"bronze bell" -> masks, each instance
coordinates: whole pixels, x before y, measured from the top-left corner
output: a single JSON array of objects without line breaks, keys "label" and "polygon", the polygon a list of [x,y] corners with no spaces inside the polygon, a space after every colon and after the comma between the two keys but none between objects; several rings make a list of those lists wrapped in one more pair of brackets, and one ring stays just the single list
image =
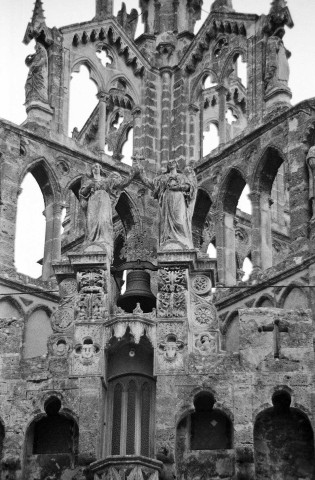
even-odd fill
[{"label": "bronze bell", "polygon": [[117,305],[127,312],[131,314],[136,307],[138,302],[142,310],[145,313],[151,312],[156,306],[156,298],[152,293],[150,287],[150,274],[143,270],[138,270],[136,271],[132,271],[127,274],[126,289],[125,293],[122,295],[120,295],[117,301]]}]

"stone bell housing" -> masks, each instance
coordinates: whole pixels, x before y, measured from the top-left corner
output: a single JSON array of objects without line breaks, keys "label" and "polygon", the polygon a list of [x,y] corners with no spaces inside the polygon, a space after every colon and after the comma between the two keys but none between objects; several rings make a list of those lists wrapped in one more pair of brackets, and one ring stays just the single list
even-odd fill
[{"label": "stone bell housing", "polygon": [[[139,0],[139,10],[128,11],[124,3],[117,16],[113,16],[113,0],[96,0],[94,19],[60,28],[46,26],[42,0],[36,0],[32,17],[25,31],[24,42],[34,41],[36,51],[25,59],[29,70],[25,86],[26,118],[22,126],[0,119],[0,166],[1,170],[0,241],[0,423],[1,479],[32,480],[56,479],[177,480],[314,480],[314,434],[315,420],[313,328],[315,269],[315,99],[292,106],[289,82],[289,52],[285,46],[285,30],[294,26],[286,0],[274,0],[265,15],[245,14],[235,11],[232,0],[216,0],[203,6],[203,0]],[[28,172],[34,176],[44,197],[46,229],[41,278],[31,278],[16,271],[14,246],[18,199],[21,183]],[[84,65],[97,88],[97,105],[82,128],[68,135],[70,76]],[[121,150],[130,132],[133,138],[133,165],[125,164]],[[198,33],[193,33],[203,7],[211,11]],[[211,150],[207,139],[214,131],[218,137],[218,146]],[[244,190],[250,193],[246,212],[239,201]],[[135,39],[137,21],[144,22],[144,33]],[[244,275],[243,264],[252,264],[251,275]],[[104,65],[96,54],[104,52],[109,60]]]}]

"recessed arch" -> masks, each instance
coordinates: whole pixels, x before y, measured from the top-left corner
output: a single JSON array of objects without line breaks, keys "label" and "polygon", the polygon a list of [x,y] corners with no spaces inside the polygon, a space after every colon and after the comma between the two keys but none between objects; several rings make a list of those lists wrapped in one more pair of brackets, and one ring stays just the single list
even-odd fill
[{"label": "recessed arch", "polygon": [[124,226],[126,233],[130,231],[135,225],[140,225],[140,215],[138,210],[134,202],[130,196],[127,192],[122,192],[116,205],[116,210]]},{"label": "recessed arch", "polygon": [[272,185],[277,174],[278,170],[282,163],[286,162],[286,158],[284,154],[278,147],[273,145],[268,145],[264,150],[260,157],[258,159],[256,165],[253,170],[253,175],[250,184],[251,190],[256,191],[261,191],[261,189],[270,195],[271,193]]},{"label": "recessed arch", "polygon": [[192,221],[193,240],[196,248],[199,248],[202,242],[202,236],[205,223],[212,204],[212,201],[210,196],[206,190],[200,187],[197,192],[196,201],[193,214]]},{"label": "recessed arch", "polygon": [[224,79],[230,75],[233,72],[234,68],[231,68],[231,63],[235,61],[236,61],[236,57],[240,56],[244,59],[246,60],[247,58],[247,53],[244,49],[240,47],[237,47],[231,51],[227,57],[225,61],[219,77],[219,80],[220,84],[224,84]]},{"label": "recessed arch", "polygon": [[22,171],[19,178],[19,186],[21,184],[27,174],[30,173],[33,175],[39,186],[42,192],[45,204],[45,206],[49,205],[52,202],[60,200],[61,196],[61,189],[59,181],[57,176],[55,172],[51,167],[51,166],[45,157],[40,157],[30,162]]},{"label": "recessed arch", "polygon": [[282,292],[278,302],[280,308],[290,309],[294,309],[299,308],[306,309],[310,308],[309,289],[307,285],[296,281],[289,284]]},{"label": "recessed arch", "polygon": [[18,315],[18,317],[23,318],[24,316],[24,311],[22,305],[14,298],[8,295],[0,298],[0,318],[8,318],[15,317],[16,312]]},{"label": "recessed arch", "polygon": [[198,100],[203,90],[203,84],[207,77],[210,76],[213,83],[218,83],[218,78],[217,73],[213,70],[209,68],[205,68],[198,76],[194,81],[191,86],[190,91],[190,103],[196,103]]}]

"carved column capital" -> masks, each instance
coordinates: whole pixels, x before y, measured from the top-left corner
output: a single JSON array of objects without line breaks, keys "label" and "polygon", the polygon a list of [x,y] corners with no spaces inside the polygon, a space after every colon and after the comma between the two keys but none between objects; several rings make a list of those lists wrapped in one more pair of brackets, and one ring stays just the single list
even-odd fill
[{"label": "carved column capital", "polygon": [[109,94],[103,91],[99,91],[96,96],[97,96],[98,100],[101,102],[108,103],[110,96]]},{"label": "carved column capital", "polygon": [[134,118],[139,117],[141,117],[142,114],[142,110],[140,106],[135,106],[132,111],[131,113]]},{"label": "carved column capital", "polygon": [[189,104],[189,113],[193,115],[196,115],[200,110],[200,109],[197,105],[193,104]]},{"label": "carved column capital", "polygon": [[248,196],[250,199],[252,203],[258,203],[260,200],[261,196],[261,192],[259,191],[251,191],[248,195]]}]

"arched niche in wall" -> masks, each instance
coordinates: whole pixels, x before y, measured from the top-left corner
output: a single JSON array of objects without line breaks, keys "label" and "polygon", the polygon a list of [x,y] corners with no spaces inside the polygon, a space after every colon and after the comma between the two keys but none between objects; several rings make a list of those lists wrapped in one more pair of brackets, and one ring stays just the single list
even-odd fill
[{"label": "arched niche in wall", "polygon": [[299,409],[291,407],[291,395],[286,391],[279,391],[273,395],[272,402],[274,407],[266,409],[257,416],[254,426],[254,451],[256,480],[275,479],[285,480],[289,478],[293,480],[298,480],[302,478],[312,480],[314,473],[314,436],[312,427],[310,422],[306,415]]},{"label": "arched niche in wall", "polygon": [[49,312],[48,309],[39,307],[30,314],[27,319],[25,324],[24,339],[23,358],[28,359],[46,355],[48,351],[47,343],[49,336],[53,333],[51,325]]},{"label": "arched niche in wall", "polygon": [[226,325],[224,331],[224,339],[223,343],[224,345],[224,349],[229,353],[239,353],[239,327],[240,329],[239,322],[239,316],[238,312],[233,312],[226,321]]},{"label": "arched niche in wall", "polygon": [[289,310],[300,309],[309,309],[309,301],[307,293],[310,288],[304,288],[297,286],[292,285],[285,291],[282,297],[282,308]]},{"label": "arched niche in wall", "polygon": [[[233,447],[233,425],[231,419],[226,412],[216,406],[214,395],[209,392],[200,392],[194,399],[194,412],[189,413],[180,420],[177,426],[176,433],[176,452],[177,470],[180,475],[185,472],[188,479],[194,472],[194,459],[198,458],[198,467],[199,471],[209,471],[213,472],[213,478],[218,478],[220,476],[228,478],[231,473],[230,451]],[[218,468],[218,455],[220,458],[220,465]]]},{"label": "arched niche in wall", "polygon": [[[30,244],[35,246],[34,253],[35,253],[34,262],[41,259],[41,250],[43,251],[41,278],[47,281],[52,274],[52,269],[51,265],[53,261],[57,261],[60,257],[61,249],[60,241],[61,227],[62,207],[60,201],[60,187],[54,172],[52,170],[45,159],[39,159],[27,167],[20,178],[26,181],[27,177],[32,178],[31,190],[37,189],[38,193],[36,197],[36,201],[43,199],[43,204],[39,204],[39,209],[35,210],[38,205],[34,204],[35,200],[31,198],[27,211],[23,213],[23,219],[19,215],[19,203],[18,207],[16,227],[17,231],[16,238],[16,250],[18,242],[21,244],[20,253],[25,254],[26,247],[25,243],[26,233],[30,239]],[[33,220],[35,215],[44,223],[41,227]],[[44,235],[44,242],[39,240],[39,235],[38,228]],[[17,252],[16,252],[16,263],[18,263]],[[18,203],[22,201],[22,193]],[[41,249],[41,243],[45,245]],[[21,182],[23,188],[24,182]]]},{"label": "arched niche in wall", "polygon": [[[255,172],[253,187],[253,198],[255,203],[254,207],[255,219],[253,227],[257,233],[257,238],[254,239],[253,250],[253,264],[264,270],[272,266],[277,261],[281,261],[288,252],[290,243],[289,195],[284,173],[286,168],[283,155],[277,148],[270,146],[265,151],[260,159]],[[280,232],[281,239],[280,243],[277,237]]]},{"label": "arched niche in wall", "polygon": [[107,423],[108,427],[104,450],[104,455],[141,455],[151,458],[154,448],[154,430],[155,384],[153,377],[153,347],[146,336],[142,336],[137,344],[135,339],[128,328],[126,332],[119,342],[114,336],[110,342],[110,346],[107,353],[108,395]]},{"label": "arched niche in wall", "polygon": [[274,300],[269,296],[263,295],[262,297],[258,299],[255,306],[258,308],[274,308]]},{"label": "arched niche in wall", "polygon": [[24,460],[24,478],[30,479],[32,471],[35,465],[40,471],[41,478],[46,478],[47,472],[54,478],[59,475],[64,471],[68,471],[73,468],[78,451],[78,426],[76,421],[69,414],[64,412],[61,408],[61,402],[59,398],[52,396],[46,400],[44,407],[45,413],[31,423],[28,428],[25,437]]},{"label": "arched niche in wall", "polygon": [[18,302],[13,298],[7,297],[3,297],[0,301],[0,318],[20,318],[24,316],[23,313],[22,309]]},{"label": "arched niche in wall", "polygon": [[208,193],[203,188],[198,189],[194,211],[192,219],[192,225],[193,241],[195,248],[200,248],[203,242],[203,235],[206,219],[210,210],[212,203],[211,199]]}]

